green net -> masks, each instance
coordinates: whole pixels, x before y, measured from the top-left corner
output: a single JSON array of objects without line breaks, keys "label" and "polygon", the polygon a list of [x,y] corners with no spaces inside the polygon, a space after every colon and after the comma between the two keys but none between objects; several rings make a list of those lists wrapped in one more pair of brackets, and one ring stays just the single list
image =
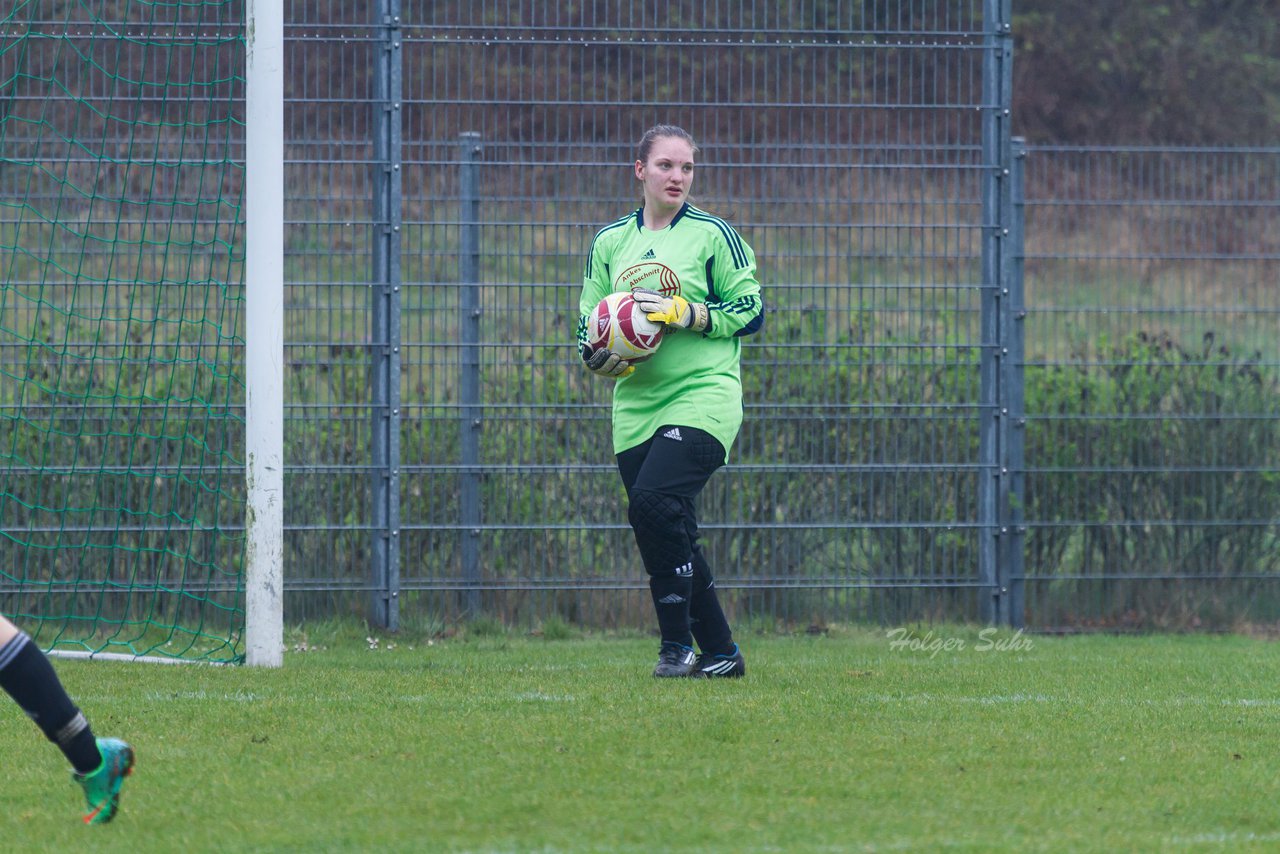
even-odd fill
[{"label": "green net", "polygon": [[226,662],[242,659],[244,474],[241,203],[243,176],[243,2],[94,2],[21,2],[0,16],[0,608],[48,650]]}]

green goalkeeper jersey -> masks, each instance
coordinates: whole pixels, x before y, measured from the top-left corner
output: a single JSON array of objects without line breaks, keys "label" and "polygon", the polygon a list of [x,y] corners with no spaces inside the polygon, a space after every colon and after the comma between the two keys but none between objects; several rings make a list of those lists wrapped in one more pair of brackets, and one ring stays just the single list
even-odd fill
[{"label": "green goalkeeper jersey", "polygon": [[661,425],[683,425],[702,429],[716,437],[728,452],[740,428],[743,415],[740,370],[741,337],[755,332],[763,325],[763,309],[753,250],[727,222],[685,203],[667,228],[655,232],[644,227],[643,208],[602,228],[595,236],[586,263],[577,330],[579,350],[585,347],[589,316],[599,301],[609,293],[648,288],[668,296],[678,294],[690,302],[706,304],[710,322],[704,333],[668,328],[656,353],[615,384],[612,423],[614,452],[619,453],[649,440]]}]

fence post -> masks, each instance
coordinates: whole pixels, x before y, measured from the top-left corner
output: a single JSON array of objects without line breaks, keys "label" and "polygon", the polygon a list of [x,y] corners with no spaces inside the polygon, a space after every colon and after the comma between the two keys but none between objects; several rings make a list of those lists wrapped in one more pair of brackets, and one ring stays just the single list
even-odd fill
[{"label": "fence post", "polygon": [[382,26],[382,39],[374,71],[373,113],[374,117],[372,183],[373,228],[370,360],[372,545],[371,622],[392,632],[399,629],[400,545],[400,360],[402,157],[401,130],[402,42],[399,0],[380,0],[375,6],[376,22]]},{"label": "fence post", "polygon": [[478,163],[483,150],[480,133],[464,131],[461,135],[459,285],[460,353],[460,370],[459,387],[461,412],[460,429],[461,470],[460,479],[460,540],[466,612],[473,616],[480,611],[480,526],[481,522],[479,437],[482,426],[480,388],[480,244]]},{"label": "fence post", "polygon": [[1003,307],[1001,325],[1007,353],[1002,362],[1001,396],[1002,400],[1001,438],[1003,482],[1000,498],[999,525],[1006,533],[1001,539],[999,588],[1005,592],[1000,599],[998,623],[1020,629],[1025,623],[1025,567],[1023,550],[1025,541],[1025,436],[1026,422],[1025,399],[1025,307],[1023,273],[1025,253],[1025,160],[1027,152],[1024,138],[1014,137],[1012,143],[1009,231],[1002,259],[1002,280]]},{"label": "fence post", "polygon": [[1008,532],[1000,516],[1000,492],[1007,488],[1001,445],[1000,424],[1007,415],[1001,387],[1002,365],[1008,356],[1002,320],[1005,245],[1009,236],[1010,184],[1010,121],[1012,49],[1011,0],[984,0],[985,47],[983,66],[982,161],[982,221],[980,321],[981,332],[979,429],[978,538],[979,611],[984,622],[1000,622],[1004,594],[1000,559]]}]

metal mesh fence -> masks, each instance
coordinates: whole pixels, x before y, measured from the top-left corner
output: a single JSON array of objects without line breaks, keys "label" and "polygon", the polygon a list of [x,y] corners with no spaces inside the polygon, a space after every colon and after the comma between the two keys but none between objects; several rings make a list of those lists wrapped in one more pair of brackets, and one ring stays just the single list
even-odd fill
[{"label": "metal mesh fence", "polygon": [[[579,367],[573,341],[583,258],[595,230],[640,204],[631,164],[639,135],[656,122],[682,124],[701,144],[694,202],[732,222],[756,251],[768,314],[764,331],[744,342],[745,424],[728,467],[715,475],[701,501],[706,548],[733,617],[773,622],[1023,619],[1036,628],[1214,624],[1275,616],[1267,584],[1276,570],[1277,471],[1277,149],[1034,149],[1024,161],[1010,138],[1009,5],[998,1],[867,3],[801,1],[667,4],[491,2],[292,3],[286,6],[286,619],[357,615],[391,624],[485,615],[524,625],[555,617],[603,626],[648,626],[650,608],[610,450],[608,387]],[[0,79],[14,74],[16,35],[0,51]],[[231,121],[225,146],[239,158],[241,128]]]},{"label": "metal mesh fence", "polygon": [[[1202,497],[1243,482],[1261,490],[1275,478],[1275,459],[1247,449],[1262,435],[1222,435],[1222,424],[1274,431],[1275,408],[1237,398],[1230,418],[1207,397],[1162,397],[1159,418],[1125,399],[1087,400],[1098,373],[1182,362],[1212,335],[1231,355],[1200,358],[1207,370],[1256,370],[1269,383],[1276,357],[1266,352],[1274,224],[1275,151],[1035,150],[1026,163],[1025,321],[1010,323],[1003,291],[1015,269],[991,240],[1017,224],[1005,193],[1007,92],[1002,4],[696,4],[655,10],[644,4],[443,3],[424,6],[384,2],[369,11],[298,4],[289,19],[289,228],[291,232],[289,607],[295,617],[350,612],[421,621],[485,613],[518,623],[557,617],[603,625],[647,625],[649,607],[608,445],[608,389],[579,369],[571,342],[583,255],[596,228],[637,205],[633,143],[652,123],[682,123],[703,146],[694,200],[736,224],[758,254],[769,322],[745,347],[746,420],[730,466],[715,476],[702,501],[708,551],[736,615],[797,622],[1022,616],[1020,595],[1001,613],[988,604],[1026,574],[1029,625],[1051,627],[1220,618],[1232,605],[1202,590],[1250,595],[1243,578],[1273,571],[1275,509]],[[1112,435],[1101,446],[1087,427],[1138,434],[1158,421],[1194,445],[1188,458]],[[1103,501],[1101,494],[1150,491],[1159,482],[1182,503]],[[1219,558],[1185,545],[1194,534],[1219,543]],[[1202,593],[1168,593],[1199,576]],[[1026,436],[1025,464],[1009,451]]]},{"label": "metal mesh fence", "polygon": [[[794,620],[977,613],[975,569],[982,138],[982,34],[978,11],[946,3],[875,20],[862,7],[837,4],[687,4],[657,18],[644,4],[458,4],[404,20],[404,294],[401,307],[403,398],[400,579],[403,590],[431,591],[433,606],[496,613],[513,620],[554,614],[606,624],[646,624],[648,607],[645,580],[626,522],[625,502],[609,448],[608,387],[580,369],[573,346],[583,258],[595,229],[638,206],[633,144],[654,123],[677,123],[694,133],[702,148],[695,203],[732,221],[756,250],[769,313],[765,334],[747,341],[743,363],[748,415],[730,466],[714,478],[701,500],[705,541],[723,592],[753,614]],[[476,204],[479,253],[474,272],[458,256],[467,203]],[[481,377],[479,398],[467,401],[464,376],[471,364]],[[474,187],[462,187],[463,160],[476,162]]]},{"label": "metal mesh fence", "polygon": [[1037,147],[1028,158],[1026,200],[1027,384],[1027,521],[1028,622],[1057,627],[1218,626],[1276,619],[1274,579],[1280,560],[1275,524],[1280,517],[1277,380],[1280,375],[1280,297],[1275,286],[1280,269],[1280,151],[1273,149],[1143,149]]},{"label": "metal mesh fence", "polygon": [[293,598],[297,616],[328,613],[352,591],[369,589],[372,544],[386,532],[374,531],[369,486],[374,476],[370,451],[378,406],[371,386],[372,328],[375,234],[385,227],[373,209],[375,180],[381,169],[373,139],[374,117],[387,108],[372,85],[380,53],[386,49],[384,28],[371,11],[356,4],[286,3],[285,93],[286,399],[286,588],[295,591],[320,591]]}]

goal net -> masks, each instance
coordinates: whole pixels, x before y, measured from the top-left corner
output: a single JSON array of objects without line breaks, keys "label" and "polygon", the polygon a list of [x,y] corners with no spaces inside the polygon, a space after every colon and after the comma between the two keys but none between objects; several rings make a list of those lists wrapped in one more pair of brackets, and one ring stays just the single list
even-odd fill
[{"label": "goal net", "polygon": [[134,0],[20,1],[0,13],[0,609],[54,653],[229,662],[243,659],[245,518],[242,192],[244,168],[244,50],[242,2],[138,2]]}]

